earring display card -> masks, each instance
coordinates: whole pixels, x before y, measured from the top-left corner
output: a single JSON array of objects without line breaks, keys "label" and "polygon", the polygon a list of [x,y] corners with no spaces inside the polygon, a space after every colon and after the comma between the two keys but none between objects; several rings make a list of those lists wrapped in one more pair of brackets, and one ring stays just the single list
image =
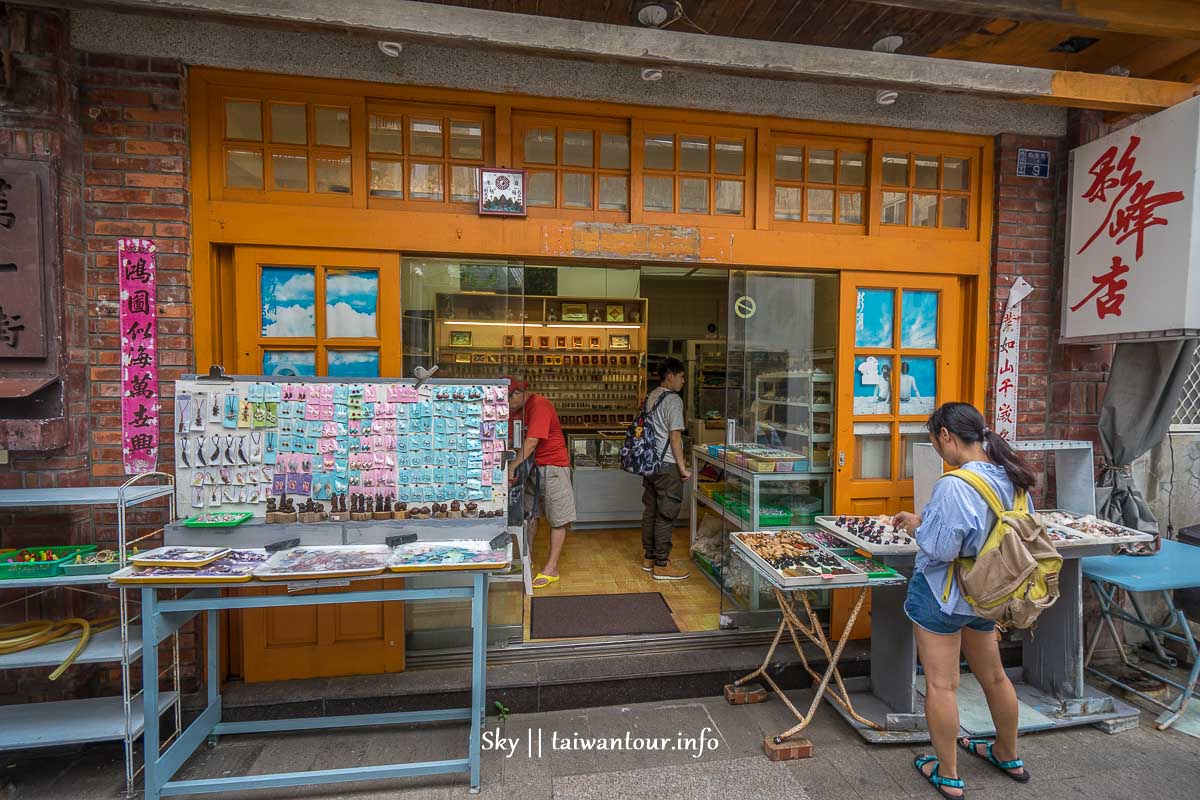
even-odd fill
[{"label": "earring display card", "polygon": [[472,382],[427,384],[418,389],[413,382],[338,383],[293,381],[285,382],[237,380],[226,385],[193,380],[176,382],[175,463],[180,506],[262,515],[288,501],[295,506],[321,502],[330,511],[339,496],[338,506],[381,518],[400,511],[414,517],[507,516],[508,485],[502,455],[507,446],[508,416],[507,386]]}]

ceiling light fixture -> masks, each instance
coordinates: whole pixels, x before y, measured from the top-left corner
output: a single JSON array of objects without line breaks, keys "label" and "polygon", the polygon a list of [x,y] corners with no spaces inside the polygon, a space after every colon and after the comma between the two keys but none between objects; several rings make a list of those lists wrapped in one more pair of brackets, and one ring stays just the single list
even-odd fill
[{"label": "ceiling light fixture", "polygon": [[[903,36],[896,34],[888,34],[877,39],[872,46],[872,50],[877,53],[892,54],[905,42]],[[899,96],[899,92],[893,89],[882,88],[877,90],[875,97],[876,105],[887,106],[894,104]]]},{"label": "ceiling light fixture", "polygon": [[395,58],[400,56],[403,49],[403,44],[398,42],[382,40],[378,42],[378,48],[384,55]]},{"label": "ceiling light fixture", "polygon": [[658,68],[644,68],[641,72],[641,77],[643,81],[654,82],[661,80],[664,76],[663,70]]},{"label": "ceiling light fixture", "polygon": [[888,89],[881,89],[876,91],[875,100],[876,104],[883,106],[891,105],[895,103],[899,96],[899,91]]},{"label": "ceiling light fixture", "polygon": [[674,20],[677,14],[677,4],[668,0],[639,0],[634,9],[634,20],[641,26],[651,28],[660,28]]}]

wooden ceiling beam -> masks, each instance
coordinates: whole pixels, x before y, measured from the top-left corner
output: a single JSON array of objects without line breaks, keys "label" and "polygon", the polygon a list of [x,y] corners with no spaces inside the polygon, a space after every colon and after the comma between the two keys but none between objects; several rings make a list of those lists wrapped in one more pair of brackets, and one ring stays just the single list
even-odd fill
[{"label": "wooden ceiling beam", "polygon": [[1139,34],[1165,38],[1200,39],[1200,5],[1192,0],[1155,0],[1136,2],[1129,0],[861,0],[869,3],[931,12],[1028,21],[1053,22],[1098,31],[1108,31]]},{"label": "wooden ceiling beam", "polygon": [[530,16],[402,0],[341,0],[335,4],[322,0],[276,0],[268,5],[257,0],[94,0],[82,3],[145,13],[172,13],[282,26],[348,30],[380,38],[434,43],[443,46],[494,49],[554,57],[770,79],[881,87],[902,91],[954,93],[1128,112],[1152,112],[1181,102],[1194,95],[1190,84],[1096,75],[817,46],[751,40],[542,17],[533,20]]}]

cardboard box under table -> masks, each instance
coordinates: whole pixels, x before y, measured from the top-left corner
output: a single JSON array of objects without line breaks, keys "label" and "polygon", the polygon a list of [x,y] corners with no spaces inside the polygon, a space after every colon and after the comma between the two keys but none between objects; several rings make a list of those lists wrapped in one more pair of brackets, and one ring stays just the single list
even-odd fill
[{"label": "cardboard box under table", "polygon": [[[896,574],[874,579],[830,550],[812,542],[798,532],[773,532],[751,533],[734,533],[730,534],[731,552],[746,561],[754,572],[771,587],[781,611],[779,626],[762,663],[757,669],[724,688],[729,703],[761,702],[767,698],[765,692],[752,688],[758,680],[766,684],[799,721],[796,725],[764,740],[764,749],[770,760],[786,760],[812,756],[812,744],[805,739],[796,737],[810,724],[823,697],[844,712],[869,724],[866,719],[858,716],[838,667],[855,620],[863,607],[868,589],[874,587],[904,586],[905,579]],[[803,667],[817,687],[808,709],[802,713],[771,678],[769,668],[786,631],[799,656]],[[777,568],[742,537],[777,537],[782,534],[804,539],[808,548],[835,571],[824,574],[806,574],[804,569]],[[847,625],[836,642],[831,642],[824,632],[808,594],[832,587],[857,590]],[[819,647],[828,664],[823,673],[818,673],[808,662],[800,637]]]},{"label": "cardboard box under table", "polygon": [[[1059,540],[1055,543],[1064,562],[1059,577],[1060,599],[1040,616],[1035,635],[1022,634],[1022,666],[1009,669],[1020,704],[1019,729],[1021,733],[1092,724],[1114,733],[1137,725],[1139,710],[1085,683],[1081,558],[1112,554],[1119,544],[1149,541],[1151,536],[1130,530],[1126,536]],[[924,714],[924,677],[917,674],[917,654],[911,623],[904,614],[905,586],[878,586],[872,594],[870,675],[845,681],[857,716],[833,705],[866,741],[874,743],[914,743],[930,741]],[[1078,515],[1095,513],[1091,443],[1074,441],[1022,441],[1013,443],[1017,450],[1054,454],[1057,505]],[[915,543],[880,545],[862,539],[837,525],[837,517],[818,517],[818,524],[877,560],[911,577],[917,548]],[[958,691],[962,736],[989,736],[995,733],[981,688],[971,675],[964,674]],[[923,508],[944,468],[941,461],[929,443],[914,446],[915,508]]]}]

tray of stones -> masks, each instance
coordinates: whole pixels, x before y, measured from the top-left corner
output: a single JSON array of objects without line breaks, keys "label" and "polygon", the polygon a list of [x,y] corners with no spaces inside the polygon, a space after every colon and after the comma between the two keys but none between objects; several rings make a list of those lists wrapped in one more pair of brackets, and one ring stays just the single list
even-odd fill
[{"label": "tray of stones", "polygon": [[199,568],[216,561],[230,552],[229,547],[204,547],[164,546],[131,556],[128,561],[136,567],[156,567]]},{"label": "tray of stones", "polygon": [[511,546],[506,544],[503,548],[491,549],[487,541],[463,540],[448,541],[413,542],[400,545],[395,548],[388,566],[389,570],[400,573],[413,572],[470,570],[492,570],[505,569],[511,566]]},{"label": "tray of stones", "polygon": [[846,556],[856,552],[856,548],[841,537],[826,530],[807,530],[803,533],[809,541],[833,551],[839,555]]},{"label": "tray of stones", "polygon": [[811,542],[799,531],[784,530],[765,532],[737,532],[730,537],[733,547],[770,581],[783,589],[821,588],[845,584],[864,584],[867,580],[866,575],[832,551]]},{"label": "tray of stones", "polygon": [[[1083,515],[1056,509],[1038,512],[1052,537],[1060,547],[1078,544],[1121,544],[1153,541],[1151,534],[1134,530],[1109,521],[1100,519],[1092,515]],[[1070,539],[1070,535],[1081,537],[1081,541]]]},{"label": "tray of stones", "polygon": [[328,545],[324,546],[303,546],[277,552],[254,570],[253,575],[256,579],[267,581],[305,580],[368,576],[383,573],[392,557],[392,549],[385,545]]},{"label": "tray of stones", "polygon": [[251,581],[253,570],[268,559],[267,551],[260,549],[238,549],[228,551],[224,556],[201,567],[161,566],[142,567],[128,566],[112,574],[112,580],[121,584],[156,585],[241,583]]},{"label": "tray of stones", "polygon": [[841,538],[856,548],[873,555],[906,555],[915,554],[917,550],[916,540],[905,533],[895,530],[891,525],[887,516],[820,516],[816,517],[817,524]]}]

